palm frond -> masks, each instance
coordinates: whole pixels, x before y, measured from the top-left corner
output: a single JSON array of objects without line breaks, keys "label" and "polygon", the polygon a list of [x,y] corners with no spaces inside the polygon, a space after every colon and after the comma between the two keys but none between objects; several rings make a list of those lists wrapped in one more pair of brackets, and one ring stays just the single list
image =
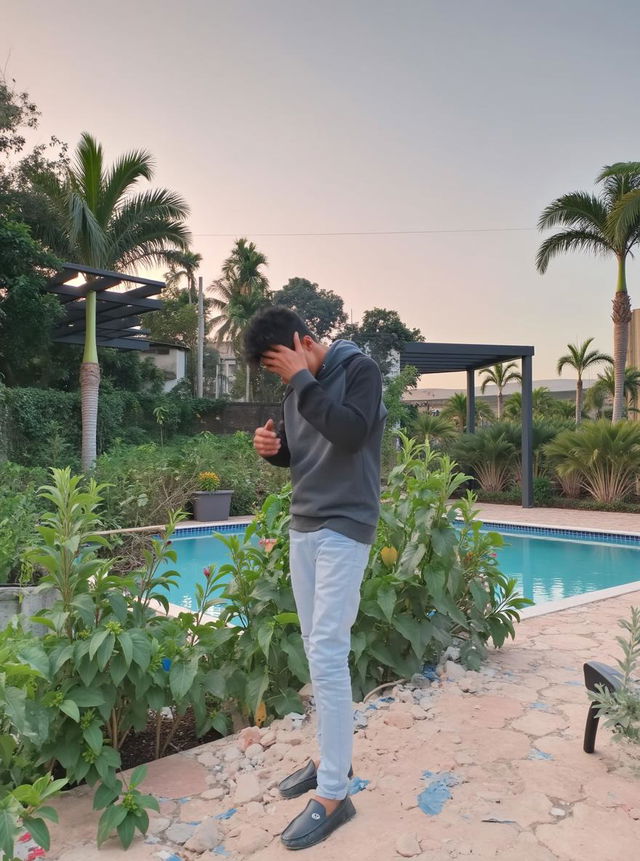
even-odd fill
[{"label": "palm frond", "polygon": [[548,229],[560,225],[576,228],[581,231],[605,232],[607,224],[608,211],[602,200],[596,196],[585,192],[578,191],[563,195],[555,200],[545,208],[540,216],[538,223],[538,229]]},{"label": "palm frond", "polygon": [[108,241],[102,228],[96,219],[95,215],[82,194],[77,191],[71,191],[68,196],[69,234],[71,246],[79,249],[84,261],[95,267],[109,266],[107,255]]},{"label": "palm frond", "polygon": [[571,251],[586,251],[596,254],[604,254],[615,251],[610,242],[603,236],[594,231],[576,230],[570,230],[554,234],[543,241],[536,256],[536,267],[541,274],[545,273],[551,259],[557,255]]},{"label": "palm frond", "polygon": [[104,179],[104,187],[97,214],[102,225],[108,223],[118,203],[122,201],[129,189],[141,179],[151,180],[153,175],[153,160],[151,154],[144,150],[135,150],[122,156],[111,166]]},{"label": "palm frond", "polygon": [[84,132],[77,147],[71,173],[72,181],[84,199],[88,207],[96,216],[103,187],[103,148],[89,133]]},{"label": "palm frond", "polygon": [[627,249],[637,241],[640,230],[640,189],[634,189],[622,195],[612,209],[610,221],[617,242]]}]

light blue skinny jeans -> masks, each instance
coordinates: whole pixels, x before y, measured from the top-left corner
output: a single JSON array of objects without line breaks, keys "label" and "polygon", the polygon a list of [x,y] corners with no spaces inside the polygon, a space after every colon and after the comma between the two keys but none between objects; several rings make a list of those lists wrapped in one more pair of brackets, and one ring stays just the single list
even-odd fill
[{"label": "light blue skinny jeans", "polygon": [[360,588],[371,547],[326,528],[312,532],[290,531],[290,564],[292,585],[301,626],[302,636],[310,670],[316,708],[318,746],[320,751],[320,766],[318,770],[318,796],[329,799],[342,799],[346,797],[349,785],[348,772],[352,761],[353,731],[352,692],[348,664],[352,626],[357,616],[360,598]]}]

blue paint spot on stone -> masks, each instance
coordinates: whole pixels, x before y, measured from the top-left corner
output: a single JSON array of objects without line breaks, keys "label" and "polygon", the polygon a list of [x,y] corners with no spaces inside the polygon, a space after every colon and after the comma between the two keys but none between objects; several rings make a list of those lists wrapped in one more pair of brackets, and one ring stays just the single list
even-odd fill
[{"label": "blue paint spot on stone", "polygon": [[452,798],[451,788],[459,783],[459,779],[453,772],[434,773],[426,770],[421,777],[428,781],[427,787],[417,796],[418,807],[426,814],[431,816],[439,814],[442,810],[445,803]]},{"label": "blue paint spot on stone", "polygon": [[535,702],[530,704],[529,708],[534,709],[541,710],[547,712],[551,711],[550,710],[547,704],[540,702]]},{"label": "blue paint spot on stone", "polygon": [[225,856],[229,856],[230,854],[224,847],[222,844],[214,848],[213,853],[217,855]]},{"label": "blue paint spot on stone", "polygon": [[231,808],[224,812],[215,816],[216,819],[225,820],[229,819],[237,812],[237,808]]},{"label": "blue paint spot on stone", "polygon": [[383,697],[379,698],[378,702],[389,703],[395,702],[395,698],[391,696],[386,696],[388,697]]},{"label": "blue paint spot on stone", "polygon": [[173,854],[166,858],[166,861],[182,861],[181,857],[175,854]]},{"label": "blue paint spot on stone", "polygon": [[431,681],[438,681],[439,679],[436,666],[431,664],[424,664],[422,671],[422,675],[426,678]]},{"label": "blue paint spot on stone", "polygon": [[349,795],[354,795],[358,793],[366,788],[370,781],[368,780],[357,777],[353,777],[350,784],[348,792]]},{"label": "blue paint spot on stone", "polygon": [[544,752],[536,748],[532,748],[528,755],[528,759],[533,760],[553,760],[554,758],[552,754]]},{"label": "blue paint spot on stone", "polygon": [[573,686],[578,686],[582,687],[584,683],[580,681],[572,681],[574,680],[565,682],[565,684]]}]

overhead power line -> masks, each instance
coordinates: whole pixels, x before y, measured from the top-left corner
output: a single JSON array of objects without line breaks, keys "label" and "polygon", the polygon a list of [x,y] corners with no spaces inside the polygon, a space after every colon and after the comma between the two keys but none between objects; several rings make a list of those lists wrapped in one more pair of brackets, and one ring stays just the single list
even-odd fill
[{"label": "overhead power line", "polygon": [[300,232],[264,232],[242,231],[235,233],[193,233],[197,237],[232,238],[245,235],[255,237],[325,237],[348,236],[381,236],[404,235],[453,234],[499,232],[515,232],[536,231],[537,227],[506,227],[488,228],[479,228],[432,229],[418,230],[359,231]]}]

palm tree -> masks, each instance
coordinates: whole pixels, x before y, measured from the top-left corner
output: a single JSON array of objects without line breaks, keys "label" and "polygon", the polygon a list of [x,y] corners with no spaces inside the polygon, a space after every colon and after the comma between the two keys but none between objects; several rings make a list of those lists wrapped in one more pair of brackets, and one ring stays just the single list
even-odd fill
[{"label": "palm tree", "polygon": [[188,250],[184,251],[178,250],[176,251],[168,251],[165,256],[169,266],[169,270],[165,275],[165,280],[167,288],[178,288],[184,279],[187,283],[187,290],[188,304],[195,304],[197,301],[197,288],[196,273],[202,262],[202,255]]},{"label": "palm tree", "polygon": [[[453,421],[460,431],[464,431],[466,427],[467,417],[467,396],[463,393],[455,393],[447,402],[441,412],[441,416],[446,419]],[[494,419],[494,415],[489,404],[485,401],[476,400],[475,407],[475,415],[477,420],[483,420],[490,421]]]},{"label": "palm tree", "polygon": [[[270,303],[269,281],[260,268],[267,265],[267,257],[258,251],[254,243],[242,238],[237,241],[230,255],[224,262],[222,268],[222,278],[211,285],[216,295],[212,302],[212,307],[220,313],[212,320],[212,324],[218,327],[217,336],[218,343],[226,339],[232,342],[236,353],[241,352],[241,340],[248,323],[255,313]],[[246,381],[245,400],[249,402],[250,388],[250,369],[247,362],[246,369]]]},{"label": "palm tree", "polygon": [[503,363],[498,363],[491,368],[485,369],[481,372],[484,376],[481,386],[481,392],[484,393],[488,384],[494,384],[497,388],[498,392],[497,397],[497,418],[501,421],[503,408],[503,392],[506,385],[510,382],[522,382],[521,374],[517,370],[517,365],[514,361],[507,364]]},{"label": "palm tree", "polygon": [[612,421],[617,422],[621,419],[624,403],[623,387],[631,310],[626,281],[626,258],[640,237],[640,204],[637,199],[640,188],[640,162],[614,164],[604,168],[595,181],[603,186],[600,196],[578,191],[561,196],[546,207],[540,217],[538,224],[539,229],[553,228],[560,224],[566,228],[545,239],[538,250],[536,265],[539,272],[544,274],[552,257],[568,251],[576,250],[615,256],[617,263],[617,283],[613,301],[615,389]]},{"label": "palm tree", "polygon": [[[134,271],[141,266],[166,262],[167,252],[188,249],[190,235],[184,221],[189,209],[181,196],[165,189],[138,191],[133,189],[142,180],[151,180],[153,173],[152,156],[145,150],[134,150],[122,156],[110,167],[105,166],[102,147],[90,134],[83,133],[72,163],[61,180],[51,173],[33,181],[46,198],[55,218],[57,229],[53,250],[61,257],[99,269],[119,269]],[[85,304],[86,325],[84,351],[80,374],[82,409],[82,465],[85,470],[92,466],[96,457],[97,416],[100,372],[96,343],[96,292],[88,288]],[[51,237],[39,236],[46,241]]]},{"label": "palm tree", "polygon": [[557,366],[557,372],[560,377],[565,366],[570,366],[577,372],[575,414],[576,425],[580,423],[582,415],[583,393],[583,374],[589,367],[604,363],[613,364],[613,359],[608,355],[595,350],[588,350],[594,339],[590,337],[580,345],[567,344],[569,353],[560,357]]},{"label": "palm tree", "polygon": [[[532,413],[534,419],[543,419],[547,416],[549,412],[553,412],[555,401],[550,391],[547,387],[540,387],[532,390]],[[522,395],[519,391],[508,397],[505,404],[504,414],[507,419],[514,421],[520,421],[522,414]]]},{"label": "palm tree", "polygon": [[[623,391],[625,400],[628,408],[635,409],[640,391],[640,370],[633,367],[627,367],[625,371],[623,385]],[[597,381],[590,391],[593,392],[594,405],[601,399],[602,395],[613,397],[615,389],[615,378],[612,368],[606,368],[598,377]]]},{"label": "palm tree", "polygon": [[417,439],[423,440],[426,438],[431,442],[435,442],[441,447],[445,446],[457,437],[457,431],[455,425],[444,416],[442,415],[437,416],[427,412],[420,412],[416,417],[411,427],[412,436]]}]

